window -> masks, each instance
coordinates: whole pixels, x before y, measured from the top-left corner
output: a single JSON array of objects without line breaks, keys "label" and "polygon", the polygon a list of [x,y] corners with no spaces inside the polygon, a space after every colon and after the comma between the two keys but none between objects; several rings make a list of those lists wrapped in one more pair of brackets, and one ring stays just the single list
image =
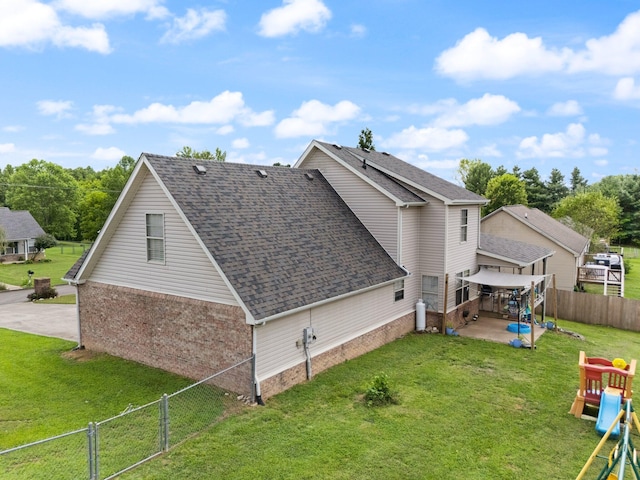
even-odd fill
[{"label": "window", "polygon": [[404,299],[404,280],[399,280],[394,283],[394,301],[398,301]]},{"label": "window", "polygon": [[460,238],[461,242],[466,242],[467,240],[468,222],[468,209],[462,209],[461,212],[461,236]]},{"label": "window", "polygon": [[464,271],[456,274],[456,306],[461,304],[469,300],[469,281],[459,279],[458,277],[469,277],[470,273],[469,269]]},{"label": "window", "polygon": [[438,276],[432,276],[422,275],[422,297],[428,311],[438,312]]},{"label": "window", "polygon": [[147,261],[164,263],[165,259],[165,250],[164,246],[165,242],[164,235],[164,214],[146,214],[146,234],[147,256]]}]

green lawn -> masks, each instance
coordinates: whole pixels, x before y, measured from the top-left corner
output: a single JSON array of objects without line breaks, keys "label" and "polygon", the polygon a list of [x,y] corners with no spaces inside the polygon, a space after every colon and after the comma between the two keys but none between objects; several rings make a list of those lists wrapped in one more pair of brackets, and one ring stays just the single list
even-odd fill
[{"label": "green lawn", "polygon": [[[267,400],[266,406],[246,408],[157,459],[121,476],[125,479],[329,479],[420,479],[429,478],[502,479],[525,478],[532,479],[575,478],[599,440],[592,422],[577,419],[568,413],[578,384],[577,353],[584,349],[590,356],[640,358],[640,334],[560,321],[560,326],[584,334],[585,342],[561,334],[545,333],[534,351],[460,337],[411,334],[373,352],[316,375],[314,379]],[[62,356],[72,343],[0,330],[0,369],[0,427],[3,446],[83,426],[122,410],[129,403],[140,404],[178,388],[183,379],[103,355],[82,363]],[[361,397],[373,376],[386,372],[399,398],[398,404],[375,408],[365,406]]]},{"label": "green lawn", "polygon": [[34,271],[33,278],[50,278],[52,286],[66,284],[61,279],[82,254],[85,248],[89,246],[85,244],[77,244],[65,242],[46,250],[46,258],[51,261],[41,262],[10,264],[0,264],[0,284],[6,284],[20,286],[25,285],[29,278],[28,271]]}]

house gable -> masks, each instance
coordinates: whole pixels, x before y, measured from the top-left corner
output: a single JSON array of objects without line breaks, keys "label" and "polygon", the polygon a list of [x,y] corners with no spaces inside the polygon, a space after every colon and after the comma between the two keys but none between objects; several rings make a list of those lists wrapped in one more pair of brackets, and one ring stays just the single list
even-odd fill
[{"label": "house gable", "polygon": [[[136,175],[136,179],[120,212],[107,227],[104,238],[99,238],[95,248],[95,254],[91,252],[89,265],[79,277],[102,283],[220,303],[227,305],[238,305],[235,296],[181,216],[158,182],[147,168],[140,168]],[[148,262],[147,257],[146,228],[145,218],[149,213],[162,215],[164,226],[164,262]]]},{"label": "house gable", "polygon": [[6,207],[0,207],[0,227],[4,230],[7,242],[20,241],[34,239],[41,235],[45,234],[45,232],[33,217],[29,211],[23,210],[13,211]]}]

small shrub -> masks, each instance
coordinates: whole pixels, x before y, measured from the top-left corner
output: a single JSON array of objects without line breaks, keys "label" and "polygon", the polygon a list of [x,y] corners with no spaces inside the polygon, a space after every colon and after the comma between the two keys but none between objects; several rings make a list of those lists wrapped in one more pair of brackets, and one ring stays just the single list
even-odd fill
[{"label": "small shrub", "polygon": [[0,283],[0,291],[4,291],[7,290],[7,286],[3,283]]},{"label": "small shrub", "polygon": [[378,406],[397,403],[397,393],[392,390],[388,376],[384,373],[381,373],[375,376],[365,392],[364,399],[368,407]]},{"label": "small shrub", "polygon": [[54,298],[58,296],[58,294],[55,288],[50,287],[41,290],[40,292],[33,292],[26,297],[31,301],[43,299]]}]

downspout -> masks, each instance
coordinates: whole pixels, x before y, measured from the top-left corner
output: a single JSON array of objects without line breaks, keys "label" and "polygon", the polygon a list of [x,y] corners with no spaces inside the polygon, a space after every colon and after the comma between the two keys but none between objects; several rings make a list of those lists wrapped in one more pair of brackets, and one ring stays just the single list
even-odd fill
[{"label": "downspout", "polygon": [[252,350],[253,358],[252,365],[253,375],[253,379],[255,391],[255,400],[258,405],[265,406],[263,399],[262,401],[260,382],[257,373],[257,330],[258,325],[264,325],[264,322],[260,324],[254,324],[252,327]]},{"label": "downspout", "polygon": [[82,342],[81,319],[79,311],[80,307],[79,302],[79,291],[77,282],[69,282],[69,284],[75,286],[76,312],[77,323],[78,333],[78,345],[72,350],[80,350],[85,349]]}]

